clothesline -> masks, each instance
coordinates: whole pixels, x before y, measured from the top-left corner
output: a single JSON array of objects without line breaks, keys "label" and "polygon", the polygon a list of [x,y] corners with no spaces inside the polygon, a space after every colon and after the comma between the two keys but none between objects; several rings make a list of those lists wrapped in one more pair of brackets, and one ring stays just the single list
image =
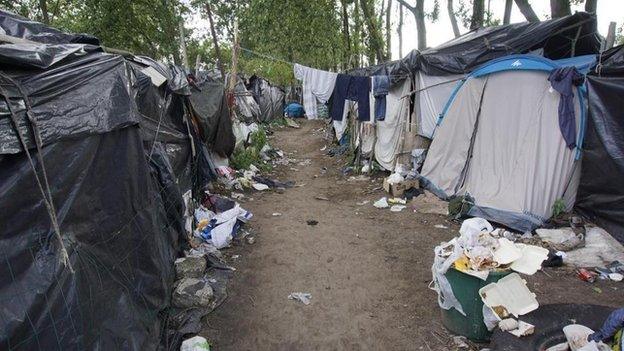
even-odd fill
[{"label": "clothesline", "polygon": [[[266,54],[254,51],[255,50],[248,49],[241,46],[240,49],[251,54],[265,58],[271,60],[287,64],[294,66],[296,63],[288,61]],[[410,75],[408,74],[402,74],[398,75],[386,75],[389,77],[407,77]]]}]

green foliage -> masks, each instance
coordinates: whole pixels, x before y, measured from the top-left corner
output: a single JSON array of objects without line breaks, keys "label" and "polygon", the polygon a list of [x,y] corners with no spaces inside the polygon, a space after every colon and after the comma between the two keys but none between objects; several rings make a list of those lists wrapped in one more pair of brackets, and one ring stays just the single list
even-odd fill
[{"label": "green foliage", "polygon": [[236,149],[230,158],[230,166],[234,168],[234,169],[243,170],[249,169],[250,165],[254,165],[262,171],[270,171],[272,168],[271,164],[265,162],[262,158],[260,153],[262,149],[267,143],[267,136],[265,131],[261,126],[260,129],[250,135],[250,145]]},{"label": "green foliage", "polygon": [[557,199],[552,206],[552,217],[555,218],[559,217],[561,214],[565,213],[566,207],[565,203],[563,199]]}]

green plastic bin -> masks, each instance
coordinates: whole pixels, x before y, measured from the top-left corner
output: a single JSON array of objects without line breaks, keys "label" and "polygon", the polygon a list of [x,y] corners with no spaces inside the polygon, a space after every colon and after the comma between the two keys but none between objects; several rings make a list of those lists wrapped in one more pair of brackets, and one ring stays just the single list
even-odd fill
[{"label": "green plastic bin", "polygon": [[462,335],[475,342],[489,342],[492,333],[488,331],[483,321],[483,303],[478,293],[481,288],[502,278],[512,272],[510,271],[495,271],[491,272],[485,281],[467,274],[465,274],[451,267],[445,275],[450,284],[455,296],[460,303],[466,315],[466,317],[453,308],[448,310],[442,309],[442,323],[449,331],[457,335]]}]

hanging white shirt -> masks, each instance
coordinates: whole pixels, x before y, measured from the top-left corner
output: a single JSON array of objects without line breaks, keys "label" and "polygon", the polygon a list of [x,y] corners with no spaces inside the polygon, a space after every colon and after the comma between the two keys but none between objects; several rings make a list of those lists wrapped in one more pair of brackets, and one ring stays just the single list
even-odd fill
[{"label": "hanging white shirt", "polygon": [[303,103],[308,119],[315,119],[318,117],[317,106],[317,102],[326,103],[331,97],[336,81],[337,73],[320,70],[298,64],[294,64],[294,77],[302,82],[303,98]]}]

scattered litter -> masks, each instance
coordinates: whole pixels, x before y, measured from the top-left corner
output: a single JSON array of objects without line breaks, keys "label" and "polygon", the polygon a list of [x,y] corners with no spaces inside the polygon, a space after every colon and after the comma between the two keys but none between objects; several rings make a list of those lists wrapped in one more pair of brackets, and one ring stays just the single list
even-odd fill
[{"label": "scattered litter", "polygon": [[401,198],[393,197],[395,198],[388,199],[388,203],[391,204],[400,204],[404,205],[406,204],[406,200],[402,198]]},{"label": "scattered litter", "polygon": [[311,159],[306,159],[298,163],[299,166],[307,166],[311,164]]},{"label": "scattered litter", "polygon": [[271,214],[273,215],[271,216],[275,217],[282,216],[282,213],[276,212],[275,212]]},{"label": "scattered litter", "polygon": [[371,201],[367,200],[365,200],[363,201],[355,203],[359,206],[362,206],[367,204]]},{"label": "scattered litter", "polygon": [[365,175],[360,175],[358,176],[351,176],[346,180],[349,181],[369,181],[370,179],[371,178]]},{"label": "scattered litter", "polygon": [[602,289],[598,287],[593,287],[593,290],[599,294],[603,293],[602,292]]},{"label": "scattered litter", "polygon": [[453,336],[453,338],[452,339],[456,350],[467,350],[470,348],[467,341],[467,338],[463,336]]},{"label": "scattered litter", "polygon": [[185,340],[181,343],[180,351],[210,351],[210,346],[208,342],[204,337],[199,336],[195,336]]},{"label": "scattered litter", "polygon": [[300,125],[292,119],[290,118],[285,118],[287,126],[292,128],[299,129],[300,127]]},{"label": "scattered litter", "polygon": [[441,229],[448,229],[448,227],[444,225],[440,224],[438,224],[433,226],[436,228]]},{"label": "scattered litter", "polygon": [[593,330],[582,325],[576,324],[571,324],[573,325],[568,325],[563,328],[563,331],[569,346],[572,351],[577,351],[582,348],[588,344],[588,336],[593,334]]},{"label": "scattered litter", "polygon": [[265,184],[259,183],[253,183],[252,186],[255,190],[260,191],[268,190],[269,188],[270,187]]},{"label": "scattered litter", "polygon": [[309,305],[312,297],[310,293],[296,292],[294,292],[288,295],[288,299],[295,300],[299,301],[305,305]]},{"label": "scattered litter", "polygon": [[314,226],[316,226],[318,223],[318,221],[314,220],[307,220],[307,225]]},{"label": "scattered litter", "polygon": [[323,146],[320,150],[321,151],[325,151],[327,149],[327,145]]},{"label": "scattered litter", "polygon": [[256,243],[254,242],[256,241],[254,236],[248,236],[245,238],[247,243],[251,245],[252,244]]},{"label": "scattered litter", "polygon": [[322,196],[315,196],[315,199],[318,200],[325,201],[329,201],[329,198]]},{"label": "scattered litter", "polygon": [[493,309],[500,319],[508,316],[505,314],[511,314],[516,317],[526,314],[537,309],[539,304],[535,297],[535,294],[530,291],[526,285],[526,281],[521,278],[517,273],[512,273],[493,283],[489,284],[479,290],[479,293],[485,305]]},{"label": "scattered litter", "polygon": [[619,282],[623,280],[624,278],[624,276],[622,274],[618,273],[610,273],[608,276],[612,281]]},{"label": "scattered litter", "polygon": [[502,320],[501,320],[498,325],[499,328],[503,331],[508,331],[512,330],[517,329],[519,325],[518,321],[512,318],[507,318]]},{"label": "scattered litter", "polygon": [[376,201],[373,205],[375,207],[381,209],[388,208],[389,206],[388,202],[386,197],[382,197],[382,198]]},{"label": "scattered litter", "polygon": [[532,245],[518,244],[514,244],[520,248],[522,253],[520,257],[512,262],[510,268],[515,271],[521,273],[528,275],[532,275],[536,273],[541,267],[542,262],[547,259],[548,255],[548,250],[544,248]]},{"label": "scattered litter", "polygon": [[597,274],[586,269],[582,268],[581,268],[577,270],[577,276],[582,280],[587,282],[592,283],[595,281]]},{"label": "scattered litter", "polygon": [[236,200],[240,200],[244,198],[244,194],[240,193],[232,192],[230,196],[232,199]]},{"label": "scattered litter", "polygon": [[535,326],[531,324],[522,321],[518,321],[518,326],[517,328],[512,330],[508,330],[508,332],[517,337],[527,336],[533,334],[535,330]]},{"label": "scattered litter", "polygon": [[240,258],[240,255],[236,254],[234,255],[233,256],[232,254],[231,259],[236,260]]},{"label": "scattered litter", "polygon": [[400,212],[407,207],[404,205],[393,205],[390,209],[391,212]]},{"label": "scattered litter", "polygon": [[607,232],[603,229],[599,227],[587,227],[585,238],[585,246],[568,252],[565,262],[578,267],[602,267],[607,263],[615,261],[624,262],[624,246],[615,239]]}]

